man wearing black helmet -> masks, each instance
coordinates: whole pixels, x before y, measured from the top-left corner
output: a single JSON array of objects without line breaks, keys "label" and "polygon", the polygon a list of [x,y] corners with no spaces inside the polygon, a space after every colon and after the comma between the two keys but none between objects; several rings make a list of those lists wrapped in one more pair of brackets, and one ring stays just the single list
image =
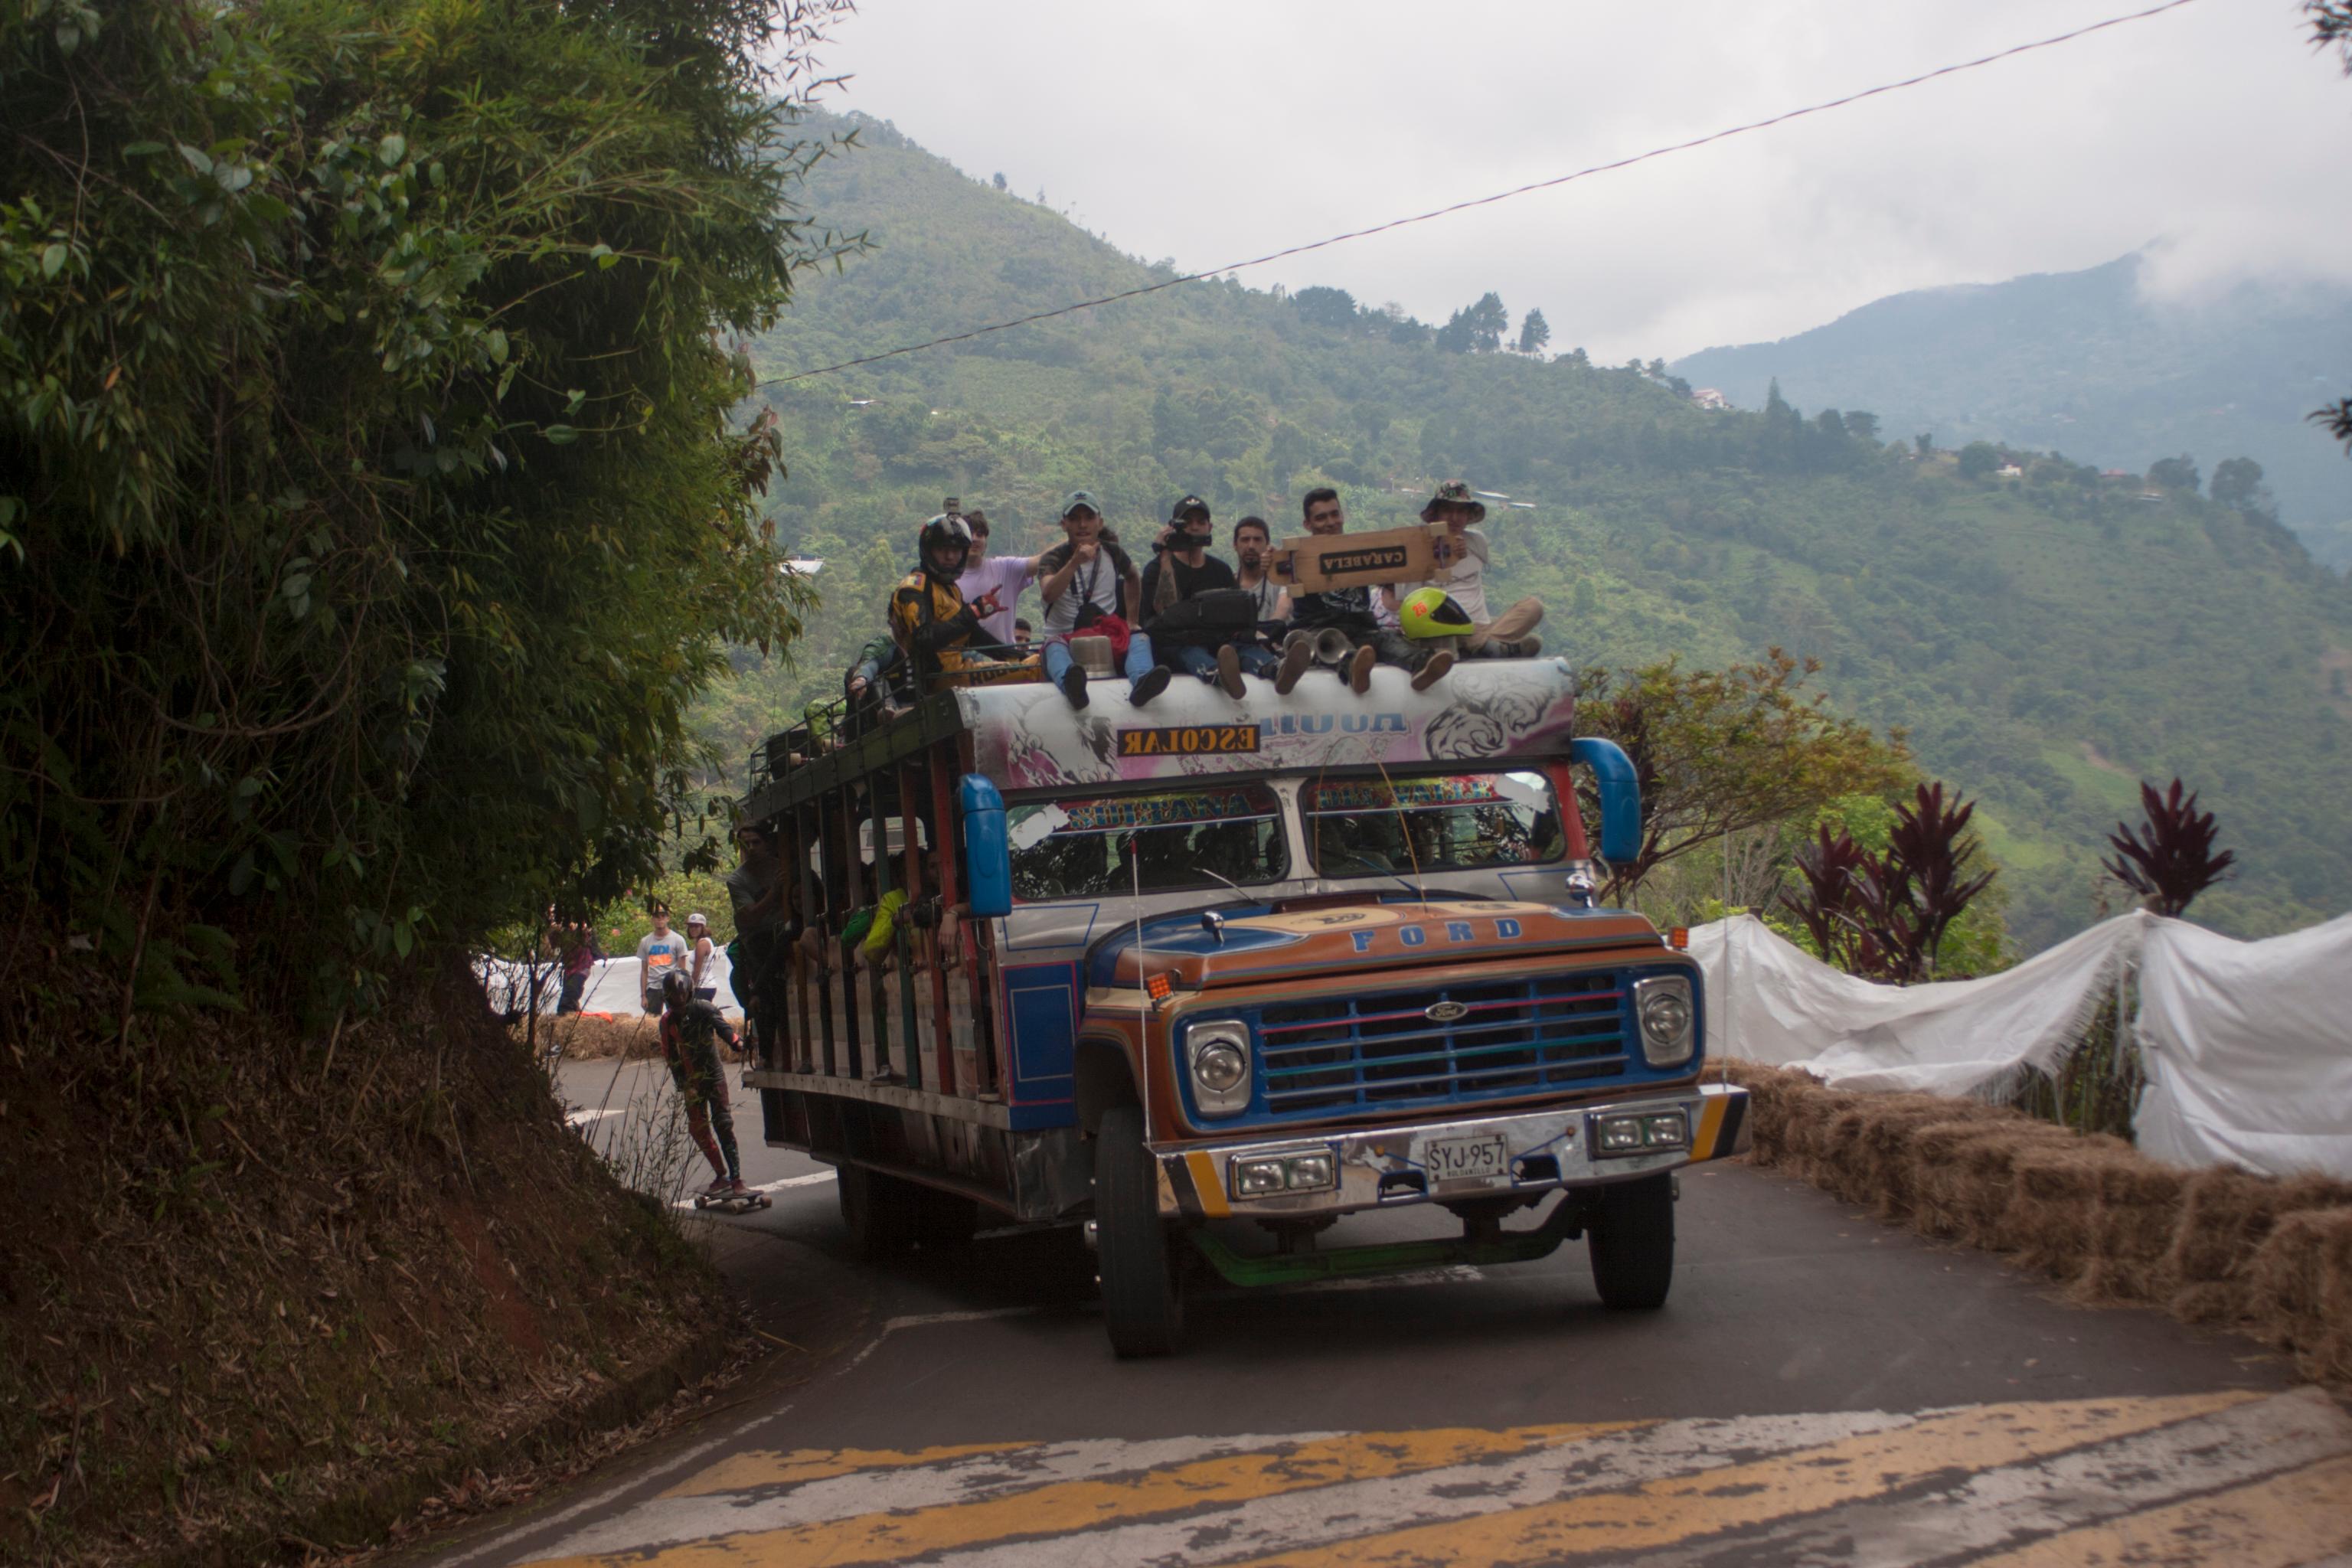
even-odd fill
[{"label": "man wearing black helmet", "polygon": [[714,1169],[714,1179],[702,1194],[707,1198],[746,1198],[751,1194],[741,1179],[740,1157],[724,1074],[716,1050],[716,1040],[724,1038],[731,1049],[739,1046],[737,1032],[712,1003],[695,998],[687,975],[673,970],[663,980],[664,1010],[658,1030],[659,1042],[676,1088],[685,1102],[689,1132]]},{"label": "man wearing black helmet", "polygon": [[982,618],[1001,608],[993,591],[975,604],[967,604],[958,584],[970,553],[971,531],[963,518],[942,513],[926,522],[919,540],[919,566],[895,589],[888,613],[890,629],[911,664],[919,696],[943,683],[983,684],[1035,679],[1034,663],[993,660],[973,657],[965,648],[982,635]]}]

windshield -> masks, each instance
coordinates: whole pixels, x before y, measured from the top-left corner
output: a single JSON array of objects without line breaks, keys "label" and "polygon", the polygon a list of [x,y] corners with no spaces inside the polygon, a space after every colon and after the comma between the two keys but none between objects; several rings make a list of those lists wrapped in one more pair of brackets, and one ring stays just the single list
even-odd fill
[{"label": "windshield", "polygon": [[1391,874],[1407,878],[1449,870],[1557,861],[1566,853],[1557,800],[1549,779],[1538,772],[1515,772],[1404,777],[1328,779],[1310,782],[1300,793],[1308,854],[1318,875],[1335,878]]},{"label": "windshield", "polygon": [[1140,795],[1106,795],[1010,806],[1006,814],[1014,893],[1025,901],[1126,894],[1139,887],[1144,891],[1218,885],[1217,875],[1242,885],[1283,879],[1289,870],[1277,797],[1265,785],[1253,784]]}]

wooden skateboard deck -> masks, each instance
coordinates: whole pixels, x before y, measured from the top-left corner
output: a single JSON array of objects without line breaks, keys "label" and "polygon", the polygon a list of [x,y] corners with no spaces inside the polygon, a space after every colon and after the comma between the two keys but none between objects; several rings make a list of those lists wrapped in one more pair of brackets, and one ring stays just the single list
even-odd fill
[{"label": "wooden skateboard deck", "polygon": [[1266,570],[1273,580],[1297,592],[1318,592],[1360,584],[1420,584],[1436,577],[1439,568],[1436,542],[1448,532],[1444,524],[1428,524],[1370,532],[1296,538],[1284,541],[1270,552]]}]

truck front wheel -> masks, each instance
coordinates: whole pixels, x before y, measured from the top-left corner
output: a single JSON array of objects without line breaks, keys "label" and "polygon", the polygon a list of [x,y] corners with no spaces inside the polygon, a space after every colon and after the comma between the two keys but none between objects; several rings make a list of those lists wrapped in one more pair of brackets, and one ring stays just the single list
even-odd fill
[{"label": "truck front wheel", "polygon": [[1134,1106],[1118,1106],[1104,1111],[1096,1142],[1094,1192],[1098,1269],[1106,1324],[1115,1352],[1123,1357],[1171,1354],[1181,1346],[1183,1331],[1182,1286],[1175,1238],[1158,1211],[1158,1181],[1154,1160],[1145,1146],[1141,1111]]},{"label": "truck front wheel", "polygon": [[1592,1200],[1588,1245],[1591,1271],[1597,1291],[1605,1305],[1615,1310],[1654,1310],[1664,1304],[1672,1281],[1675,1256],[1673,1176],[1664,1173],[1602,1187]]}]

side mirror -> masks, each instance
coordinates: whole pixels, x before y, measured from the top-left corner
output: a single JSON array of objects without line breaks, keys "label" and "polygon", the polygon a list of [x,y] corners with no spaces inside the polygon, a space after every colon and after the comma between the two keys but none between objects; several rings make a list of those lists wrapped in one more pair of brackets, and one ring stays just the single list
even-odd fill
[{"label": "side mirror", "polygon": [[966,901],[974,917],[995,918],[1009,914],[1012,905],[1010,853],[1004,805],[998,788],[982,774],[965,774],[960,782],[959,794],[964,833]]},{"label": "side mirror", "polygon": [[1571,759],[1592,769],[1598,784],[1602,814],[1601,856],[1612,864],[1625,864],[1639,858],[1643,836],[1640,791],[1636,773],[1627,754],[1612,742],[1586,736],[1571,742]]}]

